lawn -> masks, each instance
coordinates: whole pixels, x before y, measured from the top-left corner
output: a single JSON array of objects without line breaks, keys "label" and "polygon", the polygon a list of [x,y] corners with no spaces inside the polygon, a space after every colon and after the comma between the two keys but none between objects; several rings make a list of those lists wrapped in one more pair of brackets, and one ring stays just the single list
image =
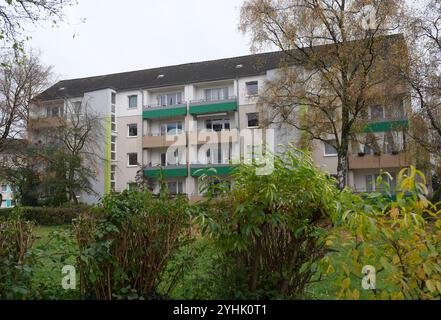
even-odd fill
[{"label": "lawn", "polygon": [[[72,232],[71,226],[53,226],[49,227],[43,226],[37,226],[34,230],[36,238],[33,247],[33,251],[39,258],[39,264],[35,267],[33,281],[36,288],[39,288],[43,298],[48,299],[73,299],[77,297],[78,290],[64,290],[61,285],[63,277],[62,270],[63,266],[67,265],[71,265],[75,266],[76,261],[74,255],[77,249]],[[77,276],[77,284],[78,282],[78,274]]]}]

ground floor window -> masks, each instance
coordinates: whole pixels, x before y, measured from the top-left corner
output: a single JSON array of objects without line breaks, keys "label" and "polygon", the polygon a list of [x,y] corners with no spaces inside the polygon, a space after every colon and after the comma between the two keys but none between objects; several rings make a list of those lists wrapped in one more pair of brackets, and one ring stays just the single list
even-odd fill
[{"label": "ground floor window", "polygon": [[169,181],[167,184],[167,186],[169,194],[173,195],[180,194],[184,192],[183,189],[183,181]]}]

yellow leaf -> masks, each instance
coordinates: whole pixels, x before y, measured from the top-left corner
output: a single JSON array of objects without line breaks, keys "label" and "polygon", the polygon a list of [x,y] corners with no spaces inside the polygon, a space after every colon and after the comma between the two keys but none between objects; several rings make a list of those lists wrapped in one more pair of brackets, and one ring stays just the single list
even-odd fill
[{"label": "yellow leaf", "polygon": [[382,291],[380,296],[381,300],[387,300],[389,299],[389,295],[387,291]]},{"label": "yellow leaf", "polygon": [[437,290],[435,282],[432,280],[426,280],[426,285],[430,292],[432,292],[432,293],[436,291]]},{"label": "yellow leaf", "polygon": [[333,241],[331,240],[327,240],[326,242],[326,246],[332,246],[333,245]]},{"label": "yellow leaf", "polygon": [[437,287],[439,293],[441,293],[441,281],[437,281],[436,283],[436,287]]},{"label": "yellow leaf", "polygon": [[359,300],[360,298],[360,292],[356,289],[354,289],[352,293],[352,298],[356,300]]},{"label": "yellow leaf", "polygon": [[327,275],[328,274],[335,272],[335,270],[333,266],[331,265],[329,265],[326,271]]},{"label": "yellow leaf", "polygon": [[399,216],[400,211],[399,208],[395,207],[394,206],[391,210],[390,214],[393,219],[397,219]]},{"label": "yellow leaf", "polygon": [[426,280],[426,275],[423,269],[422,268],[418,268],[416,272],[416,273],[419,278],[424,280],[425,278]]},{"label": "yellow leaf", "polygon": [[345,289],[349,288],[351,282],[350,278],[345,278],[342,282],[342,288]]},{"label": "yellow leaf", "polygon": [[391,298],[393,300],[404,300],[404,296],[402,292],[398,292],[396,293],[392,293]]},{"label": "yellow leaf", "polygon": [[400,259],[398,255],[395,255],[392,260],[393,264],[395,264],[395,265],[400,263]]}]

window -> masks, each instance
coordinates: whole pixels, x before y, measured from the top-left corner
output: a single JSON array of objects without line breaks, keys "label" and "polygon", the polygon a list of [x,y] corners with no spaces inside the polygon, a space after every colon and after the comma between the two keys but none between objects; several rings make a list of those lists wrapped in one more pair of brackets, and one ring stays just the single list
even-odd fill
[{"label": "window", "polygon": [[400,101],[393,105],[387,108],[386,109],[385,111],[387,119],[404,119],[406,118],[405,105],[405,100],[400,100]]},{"label": "window", "polygon": [[1,185],[1,190],[2,192],[6,192],[7,190],[7,186],[5,185]]},{"label": "window", "polygon": [[246,83],[246,87],[247,95],[252,96],[257,95],[258,93],[258,81],[251,81]]},{"label": "window", "polygon": [[138,96],[136,95],[132,95],[128,97],[129,103],[129,108],[132,109],[137,108],[138,106]]},{"label": "window", "polygon": [[[387,187],[389,189],[388,191],[393,193],[397,187],[396,182],[396,173],[389,173],[391,177],[387,175],[382,175],[382,181],[381,183],[377,185],[377,179],[378,179],[380,175],[376,174],[366,175],[366,191],[369,192],[377,191],[380,192],[386,191]],[[389,187],[386,186],[389,185]]]},{"label": "window", "polygon": [[392,135],[390,132],[386,132],[384,136],[384,150],[383,150],[385,154],[391,154],[398,150],[396,150],[396,149],[394,140]]},{"label": "window", "polygon": [[370,145],[368,144],[364,144],[363,149],[363,153],[369,155],[373,154],[373,151]]},{"label": "window", "polygon": [[81,114],[82,104],[81,102],[74,102],[73,104],[73,108],[74,110],[73,109],[74,114]]},{"label": "window", "polygon": [[225,88],[219,88],[205,89],[204,94],[205,92],[205,100],[209,101],[213,101],[224,100],[229,98],[229,91],[228,87],[223,87]]},{"label": "window", "polygon": [[161,124],[160,128],[160,132],[161,136],[168,135],[174,135],[181,134],[183,131],[183,126],[182,121],[177,121],[179,122],[165,123]]},{"label": "window", "polygon": [[171,181],[167,183],[167,186],[169,194],[173,195],[183,193],[183,182],[181,181]]},{"label": "window", "polygon": [[182,92],[175,92],[177,93],[172,93],[161,95],[160,94],[157,98],[158,102],[158,105],[163,106],[173,105],[182,104],[183,101],[182,98],[183,95]]},{"label": "window", "polygon": [[231,142],[228,145],[224,144],[218,144],[217,146],[210,148],[206,150],[206,162],[209,164],[227,164],[230,159],[231,161],[232,146]]},{"label": "window", "polygon": [[366,191],[368,192],[372,192],[374,188],[374,186],[373,175],[367,175],[366,178]]},{"label": "window", "polygon": [[383,120],[384,118],[384,110],[382,106],[372,106],[370,107],[371,115],[371,120],[376,120],[374,121]]},{"label": "window", "polygon": [[111,94],[111,104],[115,104],[116,102],[116,94],[117,93],[113,92]]},{"label": "window", "polygon": [[257,113],[248,113],[247,116],[247,123],[248,127],[258,127],[259,125],[259,114]]},{"label": "window", "polygon": [[337,151],[333,145],[335,145],[336,141],[337,140],[329,140],[326,142],[324,142],[325,154],[325,156],[335,156],[337,155]]},{"label": "window", "polygon": [[166,158],[166,153],[161,153],[160,158],[161,162],[160,165],[162,166],[166,166],[167,162],[166,160],[167,156]]},{"label": "window", "polygon": [[59,106],[54,106],[52,107],[47,107],[47,117],[62,117],[63,115],[63,108]]},{"label": "window", "polygon": [[137,126],[136,122],[135,124],[128,124],[128,136],[131,137],[137,137],[138,135]]},{"label": "window", "polygon": [[138,164],[137,153],[129,153],[128,156],[128,166],[136,166]]},{"label": "window", "polygon": [[211,131],[215,131],[217,132],[223,130],[229,130],[230,128],[230,119],[226,118],[224,119],[210,119],[205,121],[206,126],[205,126],[207,130]]}]

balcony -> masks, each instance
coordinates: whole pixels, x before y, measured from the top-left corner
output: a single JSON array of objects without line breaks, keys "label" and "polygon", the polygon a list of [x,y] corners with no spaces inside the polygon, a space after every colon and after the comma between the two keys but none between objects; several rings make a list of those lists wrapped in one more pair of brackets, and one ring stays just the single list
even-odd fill
[{"label": "balcony", "polygon": [[395,131],[400,131],[408,128],[409,124],[409,123],[407,119],[384,119],[377,121],[373,121],[367,124],[363,131],[366,133],[384,132]]},{"label": "balcony", "polygon": [[185,102],[183,102],[178,104],[165,106],[153,105],[143,107],[143,119],[158,119],[178,117],[183,117],[187,115],[187,106]]},{"label": "balcony", "polygon": [[395,155],[391,154],[371,155],[367,154],[362,156],[356,155],[349,155],[348,161],[349,163],[349,169],[370,169],[393,168],[398,168],[407,167],[412,164],[412,158],[410,154],[406,152],[402,152]]},{"label": "balcony", "polygon": [[154,148],[169,147],[173,145],[176,146],[186,146],[187,143],[186,134],[184,133],[176,135],[167,135],[153,134],[145,135],[143,138],[143,148],[145,149]]},{"label": "balcony", "polygon": [[230,129],[232,130],[210,131],[205,130],[197,132],[189,132],[189,144],[196,145],[211,143],[217,144],[218,143],[234,143],[238,142],[239,133],[237,129]]},{"label": "balcony", "polygon": [[30,129],[36,130],[54,128],[60,127],[65,125],[65,119],[61,117],[44,117],[42,118],[34,118],[29,120],[29,125]]},{"label": "balcony", "polygon": [[171,164],[164,166],[162,166],[158,164],[159,165],[153,165],[145,166],[144,169],[144,176],[148,178],[158,178],[160,174],[161,169],[162,170],[164,177],[187,177],[188,175],[188,168],[186,164],[182,164],[172,165]]},{"label": "balcony", "polygon": [[234,165],[228,164],[191,164],[190,167],[190,175],[193,177],[199,177],[205,174],[205,175],[210,176],[217,175],[221,176],[222,175],[229,175],[234,171],[235,167]]},{"label": "balcony", "polygon": [[228,99],[218,100],[205,100],[191,101],[190,104],[190,111],[189,111],[191,115],[195,115],[212,113],[232,111],[237,111],[237,101],[236,97],[229,97]]}]

